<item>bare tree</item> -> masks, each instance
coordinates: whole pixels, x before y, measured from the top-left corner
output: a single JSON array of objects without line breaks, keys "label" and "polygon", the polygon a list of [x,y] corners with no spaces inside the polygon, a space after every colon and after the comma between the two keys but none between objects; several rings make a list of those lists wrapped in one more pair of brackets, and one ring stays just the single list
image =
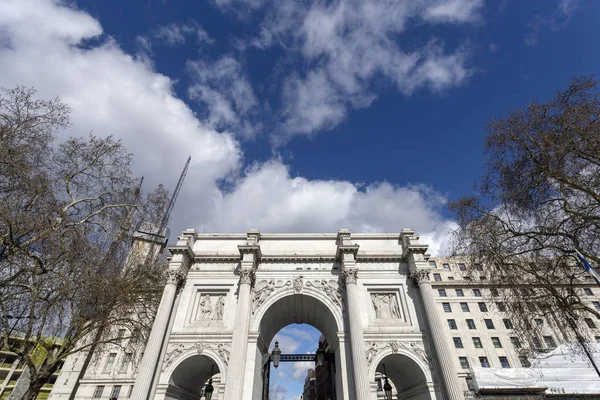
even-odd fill
[{"label": "bare tree", "polygon": [[[154,262],[136,262],[124,268],[131,249],[133,230],[142,221],[158,224],[168,196],[162,186],[147,195],[140,192],[140,180],[132,175],[132,157],[120,142],[110,137],[71,138],[59,144],[54,143],[56,133],[69,126],[69,108],[58,99],[37,100],[33,89],[18,88],[0,91],[0,335],[3,347],[18,354],[24,361],[29,371],[31,383],[23,399],[33,399],[67,355],[86,349],[99,343],[122,343],[124,338],[141,338],[149,329],[160,294],[162,271]],[[117,326],[126,330],[126,337],[116,331]],[[18,337],[23,340],[15,341],[10,337]]]},{"label": "bare tree", "polygon": [[472,265],[482,265],[492,289],[489,293],[514,322],[517,333],[526,340],[529,349],[540,348],[540,327],[536,322],[547,320],[560,332],[564,341],[577,344],[589,340],[590,326],[597,324],[600,314],[586,297],[584,286],[594,285],[573,257],[576,249],[594,263],[600,266],[600,106],[598,82],[591,77],[578,77],[571,80],[569,87],[547,102],[534,101],[524,108],[509,112],[505,117],[492,120],[487,127],[489,133],[485,143],[488,164],[472,195],[460,199],[449,206],[456,213],[460,227],[457,233],[456,251],[472,257]]}]

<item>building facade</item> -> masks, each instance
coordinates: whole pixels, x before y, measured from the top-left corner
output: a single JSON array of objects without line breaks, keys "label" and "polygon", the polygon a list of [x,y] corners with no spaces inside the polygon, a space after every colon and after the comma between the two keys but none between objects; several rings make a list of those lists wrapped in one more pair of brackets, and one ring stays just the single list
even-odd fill
[{"label": "building facade", "polygon": [[[522,366],[516,350],[518,345],[500,311],[485,302],[485,280],[468,281],[462,273],[463,265],[455,259],[430,258],[415,232],[406,229],[393,234],[357,233],[341,230],[335,234],[267,234],[252,230],[244,234],[208,234],[186,229],[170,249],[169,275],[151,333],[143,351],[135,351],[140,344],[123,344],[117,348],[97,354],[86,370],[82,371],[85,354],[68,357],[50,397],[51,400],[129,398],[137,400],[156,399],[200,399],[210,377],[215,376],[213,400],[264,400],[268,374],[264,373],[269,357],[268,348],[276,333],[288,324],[307,323],[320,330],[334,356],[331,380],[335,386],[332,400],[373,400],[382,398],[381,381],[384,369],[393,386],[393,399],[445,399],[460,400],[470,396],[469,384],[474,367],[516,368]],[[549,348],[559,341],[548,326],[543,341]],[[598,301],[593,292],[590,301]],[[72,395],[77,382],[79,389]]]}]

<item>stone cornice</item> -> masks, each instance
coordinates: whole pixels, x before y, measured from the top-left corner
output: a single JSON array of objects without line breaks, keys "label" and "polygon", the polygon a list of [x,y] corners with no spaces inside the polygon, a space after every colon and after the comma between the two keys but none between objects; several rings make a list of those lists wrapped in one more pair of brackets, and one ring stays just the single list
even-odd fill
[{"label": "stone cornice", "polygon": [[168,249],[171,254],[174,255],[180,254],[187,258],[190,261],[195,259],[193,251],[190,246],[186,245],[175,245],[173,246],[169,246]]},{"label": "stone cornice", "polygon": [[261,250],[259,245],[247,244],[245,245],[238,245],[238,249],[240,253],[240,255],[243,259],[244,254],[254,254],[255,258],[255,262],[257,262],[261,259],[262,255]]},{"label": "stone cornice", "polygon": [[[299,262],[335,262],[340,258],[336,255],[316,254],[277,254],[265,255],[261,253],[260,259],[261,263],[269,263],[286,262],[290,263]],[[356,262],[403,262],[407,260],[400,254],[366,254],[356,253]],[[236,254],[196,254],[194,258],[194,262],[239,262],[240,256]]]}]

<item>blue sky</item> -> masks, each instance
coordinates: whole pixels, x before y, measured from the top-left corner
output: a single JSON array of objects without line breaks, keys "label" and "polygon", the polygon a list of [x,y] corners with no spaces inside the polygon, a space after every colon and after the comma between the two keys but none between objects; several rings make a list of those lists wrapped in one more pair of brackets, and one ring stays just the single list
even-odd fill
[{"label": "blue sky", "polygon": [[11,87],[18,84],[37,87],[40,98],[59,96],[72,107],[73,126],[60,136],[94,134],[118,136],[135,155],[137,173],[144,176],[148,188],[161,182],[173,189],[188,153],[193,161],[170,224],[174,234],[188,227],[219,232],[255,229],[278,232],[334,232],[344,227],[357,231],[397,231],[407,226],[420,233],[434,255],[444,250],[455,223],[446,205],[469,190],[483,167],[482,145],[486,122],[537,97],[543,99],[565,86],[570,76],[598,72],[600,53],[593,50],[599,38],[600,2],[588,0],[392,0],[329,0],[325,1],[265,0],[219,0],[197,1],[171,0],[1,0],[0,5],[0,86]]},{"label": "blue sky", "polygon": [[[482,146],[486,122],[537,97],[543,100],[565,86],[572,75],[598,73],[600,66],[599,38],[600,2],[593,0],[303,0],[101,0],[0,0],[0,87],[34,86],[42,98],[58,96],[72,108],[72,127],[58,137],[114,134],[135,154],[136,173],[144,176],[148,189],[161,182],[173,189],[188,153],[193,160],[171,222],[173,236],[187,227],[219,232],[242,231],[255,227],[264,232],[334,232],[340,229],[397,232],[406,226],[418,231],[434,255],[445,250],[449,232],[456,226],[446,204],[468,191],[483,167]],[[314,351],[311,329],[290,327],[280,333],[288,343],[300,343],[295,352]],[[288,381],[286,396],[297,395]]]}]

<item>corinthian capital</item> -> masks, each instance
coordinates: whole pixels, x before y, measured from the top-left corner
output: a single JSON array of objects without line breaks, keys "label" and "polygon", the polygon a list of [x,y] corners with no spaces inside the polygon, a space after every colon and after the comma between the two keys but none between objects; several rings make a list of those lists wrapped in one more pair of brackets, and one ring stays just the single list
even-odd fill
[{"label": "corinthian capital", "polygon": [[430,278],[430,272],[426,270],[413,270],[409,272],[409,278],[412,280],[414,284],[418,286],[420,282],[429,282]]},{"label": "corinthian capital", "polygon": [[184,285],[186,280],[186,276],[182,270],[178,269],[169,269],[167,272],[167,283],[169,284],[173,284],[177,285],[178,288],[180,288]]},{"label": "corinthian capital", "polygon": [[243,284],[249,284],[254,287],[255,276],[255,274],[254,270],[250,269],[241,269],[240,272],[240,283]]},{"label": "corinthian capital", "polygon": [[357,268],[354,268],[350,269],[346,269],[342,272],[343,280],[346,285],[349,284],[356,284],[357,280],[358,269]]}]

